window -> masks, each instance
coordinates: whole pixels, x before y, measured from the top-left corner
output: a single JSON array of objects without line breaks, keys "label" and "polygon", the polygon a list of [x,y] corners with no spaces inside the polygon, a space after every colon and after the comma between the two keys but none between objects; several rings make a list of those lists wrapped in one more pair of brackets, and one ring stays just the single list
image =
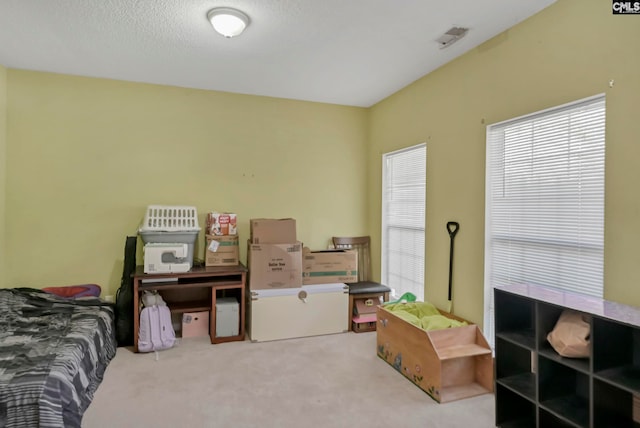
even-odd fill
[{"label": "window", "polygon": [[485,332],[488,338],[493,338],[493,287],[515,284],[540,285],[600,297],[603,293],[605,112],[605,96],[601,95],[523,117],[488,126],[487,131],[486,214],[485,237]]},{"label": "window", "polygon": [[392,295],[397,297],[406,292],[411,292],[420,300],[424,300],[424,265],[425,243],[425,199],[426,177],[426,143],[383,155],[382,235],[382,282],[392,289]]}]

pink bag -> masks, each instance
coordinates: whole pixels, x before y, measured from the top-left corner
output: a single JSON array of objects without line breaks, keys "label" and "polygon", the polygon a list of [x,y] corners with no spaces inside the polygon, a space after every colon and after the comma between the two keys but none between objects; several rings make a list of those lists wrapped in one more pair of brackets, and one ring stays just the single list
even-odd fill
[{"label": "pink bag", "polygon": [[553,330],[547,335],[547,339],[553,348],[562,356],[572,358],[587,358],[590,354],[590,325],[588,317],[578,312],[570,310],[564,310],[561,314]]}]

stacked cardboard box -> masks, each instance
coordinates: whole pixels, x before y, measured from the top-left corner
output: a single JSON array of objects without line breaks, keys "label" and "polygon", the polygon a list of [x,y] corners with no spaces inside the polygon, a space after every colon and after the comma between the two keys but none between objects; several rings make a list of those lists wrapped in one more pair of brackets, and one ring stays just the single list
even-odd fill
[{"label": "stacked cardboard box", "polygon": [[237,215],[233,213],[227,213],[209,212],[206,221],[206,234],[219,236],[226,235],[237,235]]},{"label": "stacked cardboard box", "polygon": [[358,281],[358,255],[356,250],[334,250],[312,251],[307,248],[303,248],[303,285],[335,283],[352,283]]},{"label": "stacked cardboard box", "polygon": [[248,242],[248,257],[249,281],[250,289],[298,288],[302,286],[302,244],[297,241],[295,219],[250,219],[250,238]]},{"label": "stacked cardboard box", "polygon": [[250,224],[250,237],[248,244],[249,292],[247,298],[247,330],[252,340],[257,342],[344,332],[349,328],[346,321],[349,304],[348,289],[344,283],[338,282],[309,285],[303,284],[303,248],[296,235],[296,220],[290,219],[251,219]]},{"label": "stacked cardboard box", "polygon": [[374,298],[365,298],[355,299],[352,320],[352,330],[357,333],[361,332],[376,331],[377,313],[376,315],[377,307],[382,303],[379,296]]},{"label": "stacked cardboard box", "polygon": [[205,266],[234,266],[239,264],[239,239],[237,233],[237,218],[236,214],[226,213],[211,212],[207,214],[206,222],[205,249]]}]

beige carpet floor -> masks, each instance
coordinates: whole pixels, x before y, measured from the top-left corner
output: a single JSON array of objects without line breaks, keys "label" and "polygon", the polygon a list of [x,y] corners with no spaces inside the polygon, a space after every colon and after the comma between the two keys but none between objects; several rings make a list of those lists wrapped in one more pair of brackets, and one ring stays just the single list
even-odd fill
[{"label": "beige carpet floor", "polygon": [[107,369],[104,379],[84,417],[82,426],[86,428],[111,427],[215,427],[228,428],[261,427],[298,428],[333,427],[358,428],[393,427],[397,428],[494,427],[494,394],[489,394],[440,405],[378,357],[375,350],[376,334],[372,333],[349,333],[258,343],[247,341],[211,345],[207,337],[182,339],[176,347],[155,354],[134,354],[130,348],[119,348],[116,356]]}]

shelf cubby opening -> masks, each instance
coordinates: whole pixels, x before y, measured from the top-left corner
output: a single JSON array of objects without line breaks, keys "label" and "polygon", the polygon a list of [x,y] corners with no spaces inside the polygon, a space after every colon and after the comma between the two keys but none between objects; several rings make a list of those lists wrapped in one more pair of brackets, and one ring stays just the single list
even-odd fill
[{"label": "shelf cubby opening", "polygon": [[634,394],[598,379],[594,379],[593,389],[594,395],[594,426],[599,427],[623,428],[628,427],[632,427],[636,428],[640,427],[639,418],[640,415],[637,415],[638,399],[634,398]]},{"label": "shelf cubby opening", "polygon": [[502,428],[532,428],[536,427],[536,413],[535,404],[501,385],[499,383],[496,388],[496,426]]},{"label": "shelf cubby opening", "polygon": [[219,299],[219,298],[234,297],[239,303],[242,296],[241,290],[237,289],[233,288],[235,289],[220,289],[216,290],[216,298]]},{"label": "shelf cubby opening", "polygon": [[211,300],[196,300],[192,301],[188,301],[175,303],[170,301],[168,304],[171,313],[181,314],[187,312],[198,312],[207,311],[211,310]]},{"label": "shelf cubby opening", "polygon": [[547,338],[548,334],[553,330],[561,314],[566,308],[554,305],[539,302],[537,305],[537,338],[538,352],[542,355],[557,362],[589,374],[590,369],[590,358],[569,358],[561,356],[551,345]]},{"label": "shelf cubby opening", "polygon": [[539,425],[540,427],[549,428],[574,428],[577,426],[569,422],[564,419],[560,418],[553,414],[548,412],[543,409],[540,409],[539,420],[540,424]]},{"label": "shelf cubby opening", "polygon": [[506,387],[530,400],[535,401],[536,397],[536,380],[535,371],[532,362],[532,353],[529,349],[521,347],[503,339],[499,338],[496,341],[496,355],[500,355],[496,360],[496,382]]},{"label": "shelf cubby opening", "polygon": [[187,312],[191,309],[200,308],[206,306],[207,310],[209,310],[211,305],[211,289],[207,288],[186,288],[184,289],[176,289],[158,290],[163,299],[170,308],[171,310]]},{"label": "shelf cubby opening", "polygon": [[531,349],[535,349],[534,301],[507,293],[502,292],[498,289],[495,289],[494,298],[495,312],[502,314],[495,319],[495,329],[496,335]]},{"label": "shelf cubby opening", "polygon": [[589,427],[589,376],[569,367],[539,355],[538,366],[539,400],[540,406],[557,417],[576,427]]},{"label": "shelf cubby opening", "polygon": [[640,330],[620,323],[599,319],[594,319],[593,326],[594,356],[594,372],[597,378],[604,380],[632,393],[640,394]]}]

